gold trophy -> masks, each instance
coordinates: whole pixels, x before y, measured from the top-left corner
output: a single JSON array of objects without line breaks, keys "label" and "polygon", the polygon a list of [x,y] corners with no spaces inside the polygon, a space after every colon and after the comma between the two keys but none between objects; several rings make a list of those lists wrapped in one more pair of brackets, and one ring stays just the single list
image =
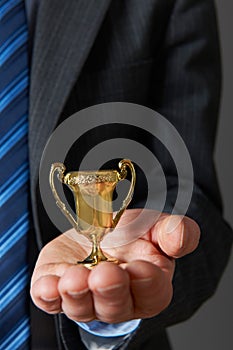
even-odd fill
[{"label": "gold trophy", "polygon": [[[79,264],[83,264],[90,269],[102,261],[110,261],[117,262],[116,259],[106,257],[100,247],[100,243],[103,239],[105,235],[112,231],[118,223],[123,213],[132,199],[136,177],[134,166],[130,160],[124,159],[118,163],[120,171],[114,170],[82,171],[76,171],[70,172],[65,175],[66,168],[63,163],[55,163],[51,166],[49,182],[57,205],[78,233],[84,235],[92,244],[92,250],[89,256],[82,261],[78,261]],[[120,209],[113,219],[113,212],[112,203],[114,190],[118,182],[125,179],[127,175],[127,167],[131,172],[131,184],[127,195]],[[62,183],[66,184],[73,193],[74,197],[77,219],[68,211],[65,205],[61,200],[55,188],[54,181],[54,175],[57,170],[58,178]]]}]

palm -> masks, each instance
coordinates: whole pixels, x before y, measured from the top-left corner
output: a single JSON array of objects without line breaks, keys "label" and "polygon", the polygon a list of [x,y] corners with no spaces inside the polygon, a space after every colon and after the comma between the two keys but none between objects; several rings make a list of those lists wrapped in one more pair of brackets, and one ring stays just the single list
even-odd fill
[{"label": "palm", "polygon": [[[105,249],[105,253],[118,259],[119,264],[107,263],[101,263],[90,271],[82,266],[77,265],[77,261],[85,259],[89,252],[87,247],[78,243],[76,239],[77,235],[72,229],[51,242],[42,250],[35,269],[32,280],[32,298],[39,307],[48,312],[55,313],[62,310],[72,319],[85,322],[97,318],[106,322],[119,322],[135,318],[151,317],[160,312],[169,304],[172,296],[172,278],[174,270],[174,258],[190,252],[197,246],[199,235],[198,225],[188,218],[186,225],[192,227],[191,241],[184,236],[183,223],[174,230],[175,234],[170,234],[169,240],[164,229],[170,216],[163,214],[158,221],[148,228],[142,227],[144,235],[140,238],[140,231],[137,239],[127,244]],[[137,210],[128,210],[122,221],[122,226],[138,214]],[[132,236],[131,229],[136,230],[132,224],[125,238]],[[148,216],[152,218],[158,213],[150,211]],[[141,229],[137,226],[137,231]]]}]

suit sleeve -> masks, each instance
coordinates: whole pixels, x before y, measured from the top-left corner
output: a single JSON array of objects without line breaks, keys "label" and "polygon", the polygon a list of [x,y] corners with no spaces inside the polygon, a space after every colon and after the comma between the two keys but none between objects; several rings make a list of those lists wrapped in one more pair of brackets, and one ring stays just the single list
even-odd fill
[{"label": "suit sleeve", "polygon": [[[174,296],[171,304],[164,312],[150,320],[143,320],[135,338],[143,334],[149,337],[150,329],[154,332],[189,318],[200,306],[207,299],[214,293],[229,257],[232,241],[232,230],[224,220],[222,214],[222,206],[216,176],[213,158],[214,146],[219,108],[221,84],[221,72],[219,46],[215,11],[213,1],[209,0],[177,0],[174,4],[160,56],[154,71],[150,100],[150,105],[168,119],[177,129],[186,144],[192,159],[194,172],[194,191],[187,215],[192,218],[201,226],[201,240],[198,249],[193,253],[183,258],[177,260],[174,281]],[[168,195],[168,207],[172,208],[175,200],[171,175],[170,191]]]}]

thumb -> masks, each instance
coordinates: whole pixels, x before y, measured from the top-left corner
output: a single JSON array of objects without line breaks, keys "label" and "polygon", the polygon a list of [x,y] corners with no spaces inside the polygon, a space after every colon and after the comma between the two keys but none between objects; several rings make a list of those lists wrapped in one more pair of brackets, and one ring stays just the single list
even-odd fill
[{"label": "thumb", "polygon": [[162,251],[167,255],[174,258],[178,258],[188,254],[195,250],[198,245],[200,237],[200,229],[198,225],[195,221],[190,218],[186,216],[172,215],[164,217],[156,226],[158,244]]}]

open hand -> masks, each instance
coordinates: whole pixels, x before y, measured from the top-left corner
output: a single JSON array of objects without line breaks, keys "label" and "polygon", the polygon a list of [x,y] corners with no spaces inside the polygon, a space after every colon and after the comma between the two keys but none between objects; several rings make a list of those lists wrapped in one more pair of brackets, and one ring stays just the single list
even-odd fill
[{"label": "open hand", "polygon": [[[52,241],[43,248],[40,254],[32,277],[31,288],[31,295],[34,302],[40,309],[52,314],[63,312],[74,321],[86,322],[96,319],[110,323],[116,323],[139,318],[147,318],[157,315],[169,305],[173,294],[172,283],[176,259],[192,252],[198,245],[200,234],[199,226],[192,219],[185,217],[181,220],[180,216],[174,216],[167,214],[162,214],[152,227],[142,236],[129,244],[105,250],[108,254],[117,257],[119,265],[109,262],[102,262],[91,270],[76,264],[77,260],[83,260],[87,255],[87,251],[81,245],[70,238],[74,233],[72,229]],[[121,221],[129,221],[139,213],[138,209],[125,211]],[[150,211],[149,216],[157,215],[156,212]]]}]

